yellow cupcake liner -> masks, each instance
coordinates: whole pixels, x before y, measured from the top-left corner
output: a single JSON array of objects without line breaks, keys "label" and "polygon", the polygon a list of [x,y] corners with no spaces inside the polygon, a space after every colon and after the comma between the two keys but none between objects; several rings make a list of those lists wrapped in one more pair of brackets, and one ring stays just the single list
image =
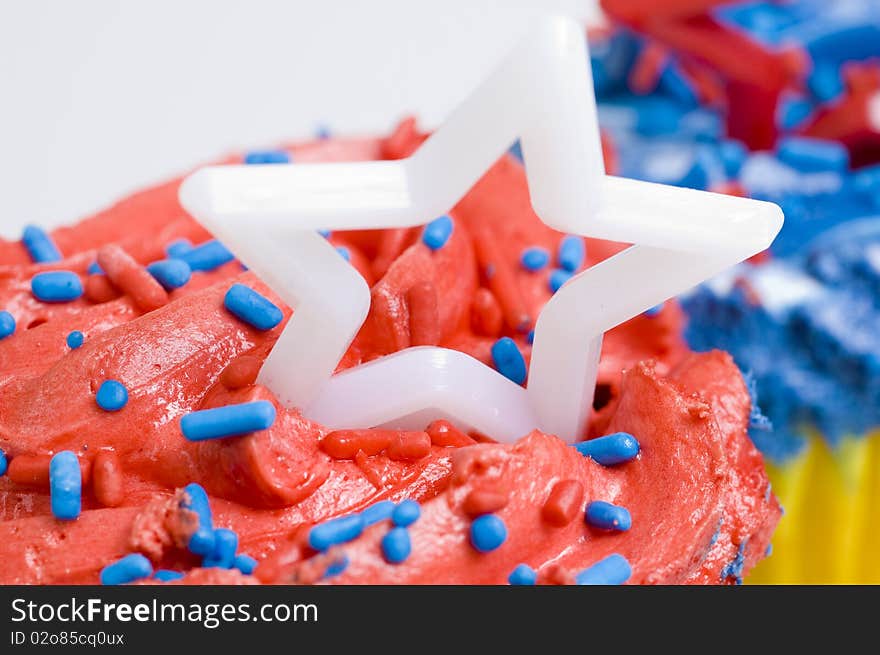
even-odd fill
[{"label": "yellow cupcake liner", "polygon": [[808,444],[795,460],[780,467],[767,463],[768,473],[775,493],[785,511],[774,536],[772,556],[759,563],[745,582],[752,584],[880,584],[880,429],[863,437],[846,439],[833,451],[816,431],[808,433]]}]

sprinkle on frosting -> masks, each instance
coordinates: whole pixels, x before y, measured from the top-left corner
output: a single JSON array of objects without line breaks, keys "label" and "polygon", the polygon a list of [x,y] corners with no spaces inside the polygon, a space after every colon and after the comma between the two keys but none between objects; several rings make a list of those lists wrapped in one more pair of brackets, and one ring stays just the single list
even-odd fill
[{"label": "sprinkle on frosting", "polygon": [[273,425],[276,414],[275,406],[269,401],[262,400],[238,404],[192,412],[182,417],[181,422],[181,429],[184,436],[191,441],[196,441],[237,436],[260,430],[267,429]]},{"label": "sprinkle on frosting", "polygon": [[28,224],[24,229],[22,237],[22,242],[34,263],[50,263],[59,261],[63,258],[56,245],[49,235],[42,228]]},{"label": "sprinkle on frosting", "polygon": [[432,250],[437,250],[443,247],[449,239],[453,230],[453,223],[451,218],[447,215],[443,215],[427,224],[424,229],[422,236],[422,241],[426,246]]},{"label": "sprinkle on frosting", "polygon": [[583,263],[585,256],[585,247],[583,238],[572,235],[564,236],[560,242],[557,255],[557,263],[564,271],[573,272],[580,268]]},{"label": "sprinkle on frosting", "polygon": [[88,275],[97,275],[104,274],[103,269],[97,261],[92,261],[88,266],[86,271]]},{"label": "sprinkle on frosting", "polygon": [[263,150],[259,151],[252,151],[246,154],[244,159],[244,163],[249,165],[270,164],[286,164],[291,162],[291,157],[286,151],[280,150]]},{"label": "sprinkle on frosting", "polygon": [[343,573],[348,567],[350,562],[348,557],[344,554],[333,559],[328,565],[324,574],[324,579],[335,577]]},{"label": "sprinkle on frosting", "polygon": [[158,569],[153,576],[153,579],[163,582],[169,582],[181,579],[185,576],[182,572],[166,569]]},{"label": "sprinkle on frosting", "polygon": [[99,406],[106,411],[113,412],[120,410],[128,403],[128,392],[125,386],[121,383],[115,380],[106,380],[100,386],[96,394],[96,401]]},{"label": "sprinkle on frosting", "polygon": [[655,307],[650,308],[644,312],[645,315],[652,318],[658,315],[662,312],[664,306],[664,302],[659,304],[654,306]]},{"label": "sprinkle on frosting", "polygon": [[395,502],[388,500],[384,500],[373,504],[362,511],[361,514],[365,529],[384,520],[390,519],[396,507]]},{"label": "sprinkle on frosting", "polygon": [[548,264],[550,257],[549,253],[546,249],[539,247],[530,247],[523,251],[520,262],[524,269],[531,271],[538,271],[542,269]]},{"label": "sprinkle on frosting", "polygon": [[168,244],[165,249],[166,255],[170,258],[181,258],[181,256],[193,249],[192,243],[186,239],[177,239]]},{"label": "sprinkle on frosting", "polygon": [[577,574],[575,579],[577,585],[619,585],[625,583],[632,574],[632,569],[627,559],[621,555],[615,553],[610,555]]},{"label": "sprinkle on frosting", "polygon": [[411,542],[408,530],[404,527],[394,527],[381,539],[381,546],[384,558],[391,564],[399,564],[405,561],[409,556],[411,552]]},{"label": "sprinkle on frosting", "polygon": [[395,526],[402,527],[407,527],[414,523],[420,516],[421,510],[418,502],[410,499],[405,499],[395,507],[391,515],[391,519]]},{"label": "sprinkle on frosting", "polygon": [[528,586],[535,585],[537,580],[537,572],[529,566],[525,564],[519,564],[511,573],[508,578],[508,582],[510,585],[521,586]]},{"label": "sprinkle on frosting", "polygon": [[215,567],[227,569],[232,567],[235,557],[235,552],[238,546],[238,535],[232,530],[225,528],[218,528],[214,530],[214,546],[210,553],[203,558],[202,567]]},{"label": "sprinkle on frosting", "polygon": [[245,575],[250,575],[255,569],[257,565],[257,561],[251,556],[242,553],[235,556],[232,567],[238,570]]},{"label": "sprinkle on frosting", "polygon": [[189,266],[183,259],[171,258],[154,262],[147,266],[147,270],[166,290],[170,290],[182,287],[190,281],[192,272]]},{"label": "sprinkle on frosting", "polygon": [[189,550],[196,555],[208,555],[214,548],[214,535],[211,509],[207,495],[203,487],[196,483],[191,483],[184,488],[184,499],[181,504],[182,507],[196,513],[198,520],[198,525],[196,530],[191,536],[188,543]]},{"label": "sprinkle on frosting", "polygon": [[578,480],[568,479],[556,482],[542,508],[542,518],[548,523],[557,527],[563,527],[571,523],[580,511],[584,493],[583,485]]},{"label": "sprinkle on frosting", "polygon": [[361,514],[352,514],[327,521],[311,528],[308,538],[309,546],[318,551],[324,552],[332,546],[348,542],[360,536],[364,528],[364,522]]},{"label": "sprinkle on frosting", "polygon": [[568,271],[563,269],[555,269],[551,271],[548,280],[549,288],[554,293],[558,291],[573,275]]},{"label": "sprinkle on frosting", "polygon": [[174,257],[181,259],[187,263],[192,271],[211,271],[233,260],[234,256],[223,244],[216,240],[209,240]]},{"label": "sprinkle on frosting", "polygon": [[132,553],[105,567],[100,574],[100,580],[102,585],[115,585],[126,584],[150,577],[154,571],[151,562],[143,555],[139,553]]},{"label": "sprinkle on frosting", "polygon": [[71,271],[49,271],[36,274],[31,281],[32,293],[38,300],[49,303],[71,302],[83,295],[83,287],[79,277]]},{"label": "sprinkle on frosting", "polygon": [[0,476],[4,476],[8,468],[8,461],[5,452],[0,448]]},{"label": "sprinkle on frosting", "polygon": [[482,553],[488,553],[498,548],[503,544],[507,537],[507,529],[502,519],[493,514],[487,514],[477,518],[472,522],[470,530],[470,541],[473,547],[478,551]]},{"label": "sprinkle on frosting", "polygon": [[0,339],[3,339],[14,334],[16,327],[16,322],[14,316],[9,312],[3,309],[0,313]]},{"label": "sprinkle on frosting", "polygon": [[624,531],[629,530],[632,524],[631,515],[627,509],[604,501],[594,501],[588,504],[585,515],[586,522],[593,527],[606,530]]},{"label": "sprinkle on frosting", "polygon": [[227,310],[241,320],[259,330],[269,330],[278,325],[283,319],[283,313],[275,304],[249,287],[242,284],[236,283],[231,286],[224,297],[224,305]]},{"label": "sprinkle on frosting", "polygon": [[75,520],[80,514],[81,508],[82,475],[77,457],[72,451],[61,451],[53,456],[50,462],[49,473],[51,510],[55,517],[62,520]]},{"label": "sprinkle on frosting", "polygon": [[348,247],[343,246],[339,246],[335,248],[337,252],[346,262],[351,262],[351,252]]},{"label": "sprinkle on frosting", "polygon": [[66,342],[69,348],[76,349],[83,345],[84,339],[84,334],[80,331],[76,330],[69,333],[66,338]]},{"label": "sprinkle on frosting", "polygon": [[630,434],[623,432],[619,432],[578,443],[573,446],[583,455],[589,457],[603,466],[611,466],[631,461],[639,454],[640,448],[638,440]]},{"label": "sprinkle on frosting", "polygon": [[503,375],[517,384],[521,384],[526,380],[527,372],[525,360],[516,343],[509,337],[502,337],[491,347],[491,356],[496,369]]}]

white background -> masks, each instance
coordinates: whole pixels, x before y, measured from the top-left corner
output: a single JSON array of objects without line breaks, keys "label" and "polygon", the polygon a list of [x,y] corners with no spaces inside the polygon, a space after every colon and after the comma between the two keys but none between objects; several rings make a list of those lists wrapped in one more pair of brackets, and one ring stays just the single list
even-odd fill
[{"label": "white background", "polygon": [[536,15],[550,11],[566,14],[585,22],[597,15],[591,0],[444,0],[440,2],[413,0],[287,0],[152,0],[141,2],[114,0],[0,0],[0,235],[18,237],[22,225],[32,222],[48,226],[71,221],[141,186],[153,183],[227,151],[270,145],[283,138],[309,136],[320,123],[337,133],[366,133],[387,130],[404,114],[415,112],[426,126],[436,125],[499,60]]}]

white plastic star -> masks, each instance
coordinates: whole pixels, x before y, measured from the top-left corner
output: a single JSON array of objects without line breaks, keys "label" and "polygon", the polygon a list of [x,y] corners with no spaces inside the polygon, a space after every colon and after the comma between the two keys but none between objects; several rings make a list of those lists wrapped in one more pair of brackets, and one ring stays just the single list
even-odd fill
[{"label": "white plastic star", "polygon": [[[768,203],[605,175],[591,77],[582,28],[565,18],[547,17],[409,159],[379,162],[206,167],[186,178],[179,192],[182,204],[296,310],[261,371],[259,381],[273,390],[284,404],[302,408],[305,415],[333,428],[387,425],[422,428],[429,420],[444,417],[503,441],[513,441],[537,427],[571,442],[583,434],[591,405],[603,332],[768,247],[783,224],[780,208]],[[449,210],[518,137],[521,142],[533,208],[545,223],[562,232],[637,244],[569,280],[547,303],[537,321],[527,390],[462,352],[432,347],[410,348],[333,376],[333,372],[367,315],[371,296],[364,281],[315,230],[405,227],[424,224]]]}]

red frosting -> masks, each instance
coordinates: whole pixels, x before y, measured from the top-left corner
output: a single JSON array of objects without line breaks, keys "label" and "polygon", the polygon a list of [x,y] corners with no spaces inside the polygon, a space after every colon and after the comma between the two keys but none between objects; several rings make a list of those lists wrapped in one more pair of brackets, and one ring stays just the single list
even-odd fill
[{"label": "red frosting", "polygon": [[[568,583],[576,572],[615,551],[631,561],[634,582],[725,582],[737,556],[747,571],[764,552],[779,515],[759,455],[746,436],[750,399],[738,370],[725,354],[691,355],[681,339],[682,312],[670,301],[657,316],[639,316],[606,335],[589,436],[623,430],[637,436],[643,450],[635,461],[603,468],[554,437],[536,431],[515,445],[495,444],[489,435],[467,435],[441,420],[420,431],[358,430],[332,432],[283,407],[254,379],[284,324],[260,333],[223,308],[223,295],[235,281],[249,286],[290,312],[270,289],[236,262],[195,274],[185,287],[166,293],[143,269],[173,240],[186,237],[196,244],[211,237],[178,206],[176,180],[141,193],[52,236],[66,259],[54,264],[33,264],[21,243],[0,241],[0,307],[15,315],[17,332],[0,342],[0,446],[9,460],[9,472],[0,479],[0,583],[96,583],[101,568],[130,552],[143,552],[159,567],[188,571],[184,583],[255,582],[236,572],[201,569],[185,546],[197,523],[193,513],[181,507],[181,487],[196,481],[209,493],[215,525],[232,528],[239,535],[239,550],[258,559],[257,578],[264,582],[321,581],[328,563],[345,554],[350,565],[331,582],[503,583],[517,563],[531,564],[543,582]],[[548,271],[530,272],[519,265],[520,252],[535,245],[554,253],[561,237],[533,215],[521,164],[505,155],[451,212],[455,226],[448,244],[433,252],[420,242],[420,229],[335,232],[330,241],[350,249],[352,263],[373,287],[369,317],[339,366],[346,368],[413,345],[439,345],[459,349],[491,365],[490,347],[499,336],[513,336],[528,361],[527,333],[550,294]],[[307,530],[318,522],[366,508],[381,499],[420,501],[423,516],[409,528],[413,552],[403,564],[388,565],[379,546],[389,521],[378,522],[355,541],[318,555],[307,546]],[[179,418],[191,411],[259,399],[275,402],[278,416],[270,429],[238,437],[194,443],[182,437]],[[286,147],[298,162],[390,158],[407,156],[424,138],[409,120],[387,139],[327,140]],[[55,520],[49,508],[48,461],[61,449],[76,452],[84,474],[82,514],[74,521]],[[87,294],[71,303],[44,304],[31,295],[30,280],[35,273],[52,269],[72,270],[83,277]],[[594,499],[626,506],[634,518],[631,531],[609,534],[585,526],[584,506]],[[481,555],[468,544],[469,521],[486,511],[495,513],[507,524],[508,538],[498,550]],[[129,402],[118,412],[104,412],[95,402],[96,389],[106,379],[120,380],[128,390]],[[623,245],[587,239],[587,267],[619,251]],[[71,351],[65,338],[73,329],[85,333],[84,345]],[[97,259],[107,275],[86,275],[88,265]]]}]

